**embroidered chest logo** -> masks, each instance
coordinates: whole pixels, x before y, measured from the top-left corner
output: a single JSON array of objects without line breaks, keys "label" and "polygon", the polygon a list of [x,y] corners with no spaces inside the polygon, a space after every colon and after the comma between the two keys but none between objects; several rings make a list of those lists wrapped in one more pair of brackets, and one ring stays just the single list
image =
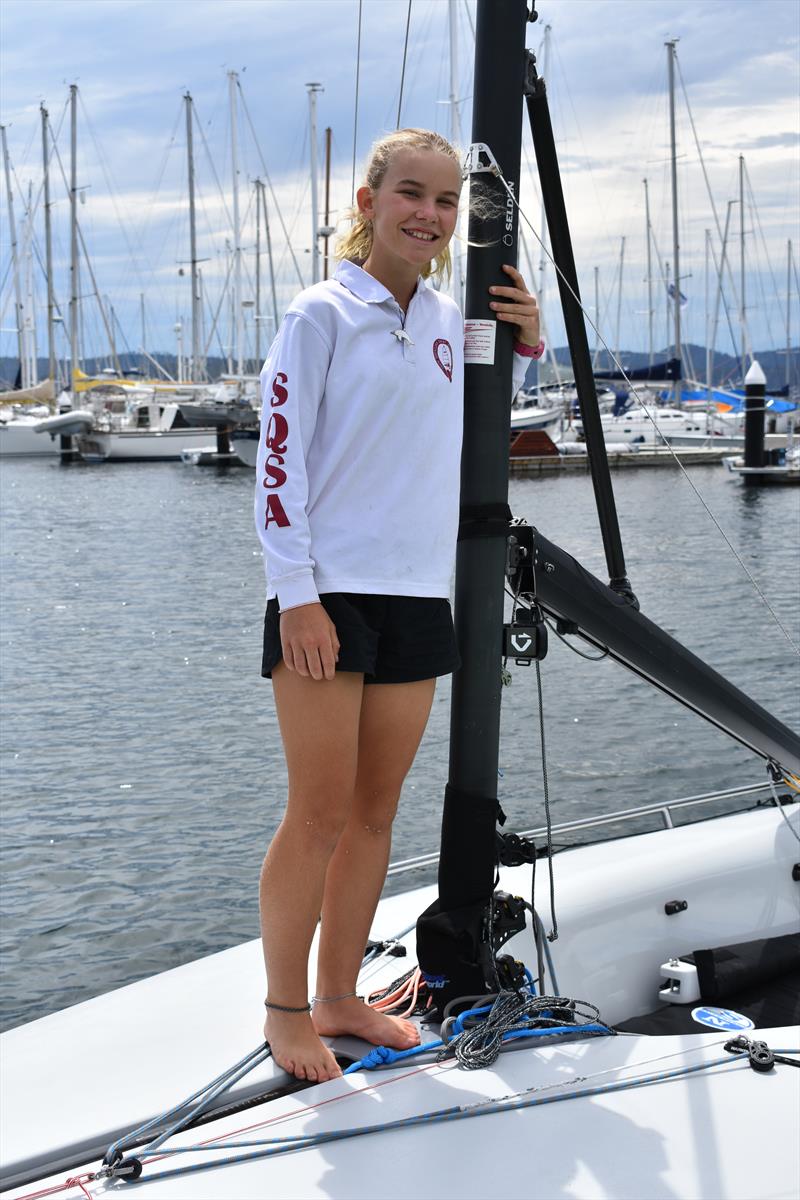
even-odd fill
[{"label": "embroidered chest logo", "polygon": [[453,368],[453,357],[451,345],[446,339],[438,338],[433,342],[432,350],[434,358],[437,364],[450,382],[452,382]]}]

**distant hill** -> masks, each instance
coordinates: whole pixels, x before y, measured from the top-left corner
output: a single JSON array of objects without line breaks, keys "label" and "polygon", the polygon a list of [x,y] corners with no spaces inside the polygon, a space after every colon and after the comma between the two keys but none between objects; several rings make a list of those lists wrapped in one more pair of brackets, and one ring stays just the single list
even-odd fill
[{"label": "distant hill", "polygon": [[[780,389],[785,383],[786,353],[769,350],[756,352],[756,357],[767,378],[767,387],[771,390]],[[739,359],[717,351],[714,357],[713,384],[735,386],[740,382]],[[693,378],[705,381],[706,347],[694,344],[684,345],[684,357],[689,359],[694,366]],[[0,357],[0,389],[10,389],[16,385],[18,362],[16,358]],[[647,367],[649,357],[647,351],[621,351],[621,361],[624,368]],[[175,354],[154,352],[154,356],[174,379],[177,375],[177,360]],[[227,364],[220,357],[209,357],[207,361],[210,380],[217,380],[227,369]],[[791,354],[791,384],[794,389],[800,386],[800,348],[793,348]],[[90,358],[83,363],[83,370],[94,375],[112,364],[106,359]],[[119,356],[121,365],[126,373],[132,368],[141,368],[141,358],[137,355],[125,353]],[[557,361],[567,369],[570,363],[568,347],[558,347],[555,352]],[[602,351],[598,358],[598,370],[610,370],[613,365],[606,351]],[[39,379],[46,378],[47,360],[40,357],[38,361]],[[661,349],[655,352],[655,361],[667,359],[670,351]],[[245,368],[256,374],[261,364],[250,363]]]},{"label": "distant hill", "polygon": [[[768,390],[778,390],[784,386],[786,379],[786,353],[769,350],[755,352],[755,356],[766,376]],[[741,372],[739,359],[717,351],[714,356],[712,382],[716,385],[741,386]],[[688,360],[693,366],[692,378],[705,383],[706,365],[706,347],[692,343],[683,345],[684,364]],[[621,351],[620,360],[624,370],[648,367],[649,357],[648,352],[634,351]],[[800,384],[800,348],[793,348],[790,357],[790,387],[797,388]],[[614,369],[610,356],[606,351],[601,351],[598,356],[597,371],[603,371]],[[558,347],[555,352],[558,363],[567,366],[570,362],[568,347]],[[654,352],[654,361],[664,361],[670,357],[670,349],[660,349]]]}]

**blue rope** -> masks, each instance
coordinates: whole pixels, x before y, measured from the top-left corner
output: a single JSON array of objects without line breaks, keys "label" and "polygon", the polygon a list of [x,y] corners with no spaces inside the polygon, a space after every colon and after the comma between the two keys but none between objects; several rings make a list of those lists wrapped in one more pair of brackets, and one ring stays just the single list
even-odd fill
[{"label": "blue rope", "polygon": [[406,1050],[399,1051],[383,1046],[374,1047],[364,1058],[352,1064],[344,1071],[342,1075],[348,1075],[362,1069],[374,1069],[380,1066],[389,1065],[432,1050],[440,1048],[446,1043],[439,1039],[434,1041],[418,1045]]},{"label": "blue rope", "polygon": [[[442,1047],[446,1044],[441,1039],[419,1045],[403,1051],[397,1051],[384,1046],[377,1046],[363,1058],[350,1065],[342,1074],[347,1075],[363,1070],[370,1070],[389,1065]],[[522,1038],[564,1035],[582,1033],[611,1035],[612,1031],[607,1026],[597,1023],[592,1024],[523,1029],[508,1031],[501,1036],[501,1043]],[[491,1006],[463,1013],[453,1025],[453,1031],[448,1038],[448,1043],[464,1030],[456,1028],[462,1017],[488,1011]]]}]

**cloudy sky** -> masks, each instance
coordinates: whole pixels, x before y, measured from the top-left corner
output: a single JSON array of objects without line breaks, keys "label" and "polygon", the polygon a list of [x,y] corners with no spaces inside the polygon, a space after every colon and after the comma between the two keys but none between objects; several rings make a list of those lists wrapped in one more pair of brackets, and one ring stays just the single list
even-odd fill
[{"label": "cloudy sky", "polygon": [[[83,195],[79,216],[98,289],[114,312],[120,350],[142,343],[139,296],[145,294],[145,342],[151,351],[176,349],[175,323],[189,318],[185,91],[194,101],[199,243],[209,332],[219,308],[210,354],[229,344],[229,307],[223,296],[232,212],[229,72],[238,72],[237,115],[246,299],[255,299],[255,178],[269,178],[275,198],[268,197],[279,312],[310,277],[311,227],[307,82],[322,84],[317,107],[321,158],[325,125],[332,127],[332,224],[351,202],[359,0],[2,0],[2,124],[6,126],[20,252],[29,244],[42,354],[45,349],[41,259],[44,255],[40,105],[46,104],[64,172],[69,173],[69,84],[78,85],[78,183]],[[594,269],[599,268],[601,327],[611,346],[648,349],[644,178],[648,180],[654,243],[654,272],[671,258],[666,39],[677,38],[681,272],[687,338],[703,343],[706,331],[706,232],[711,229],[717,257],[720,245],[681,86],[684,82],[720,224],[738,193],[739,154],[745,157],[746,304],[750,337],[755,348],[781,348],[786,340],[787,238],[798,256],[800,21],[795,0],[537,0],[539,23],[528,27],[528,46],[541,48],[545,23],[551,27],[546,76],[584,301],[594,307]],[[356,156],[359,170],[374,138],[396,125],[408,0],[363,0]],[[413,0],[401,121],[450,133],[448,0]],[[463,144],[469,141],[475,0],[458,0],[458,92]],[[65,314],[68,300],[69,204],[57,160],[52,169],[56,293]],[[6,197],[3,190],[1,355],[16,354]],[[106,349],[97,303],[90,299],[84,305],[84,344],[89,355]],[[520,204],[537,231],[541,228],[536,176],[523,167]],[[552,342],[564,341],[551,276],[545,280],[544,304]],[[653,284],[656,347],[667,344],[664,287]],[[732,252],[738,289],[739,205],[731,207]],[[722,316],[716,345],[730,353],[733,336]],[[736,300],[726,282],[734,339],[739,340]],[[248,351],[254,353],[253,305],[247,305]],[[26,234],[25,208],[34,209],[33,241]],[[796,345],[799,314],[795,289],[792,316]],[[625,238],[622,291],[619,301],[619,263]],[[531,233],[531,253],[538,272],[539,248]],[[267,257],[262,255],[262,288],[267,291]],[[82,292],[94,290],[83,267]],[[528,131],[522,154],[533,160]]]}]

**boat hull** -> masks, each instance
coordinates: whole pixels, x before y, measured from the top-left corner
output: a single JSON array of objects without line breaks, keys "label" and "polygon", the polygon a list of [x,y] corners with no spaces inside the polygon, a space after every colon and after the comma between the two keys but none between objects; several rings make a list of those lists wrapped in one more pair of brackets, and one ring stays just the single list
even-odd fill
[{"label": "boat hull", "polygon": [[39,423],[39,418],[23,418],[0,423],[0,458],[22,458],[47,456],[52,457],[59,453],[60,444],[55,435],[50,436],[36,431],[36,427]]},{"label": "boat hull", "polygon": [[112,432],[93,432],[76,440],[76,446],[83,461],[90,462],[180,461],[183,450],[206,448],[215,435],[216,430],[205,428],[181,428],[166,430],[123,430]]},{"label": "boat hull", "polygon": [[[144,1168],[161,1176],[148,1184],[148,1197],[180,1197],[373,1197],[381,1173],[380,1195],[407,1197],[412,1192],[460,1199],[495,1194],[500,1161],[504,1195],[596,1198],[653,1196],[656,1178],[662,1195],[744,1200],[790,1196],[795,1183],[800,1098],[795,1069],[778,1068],[766,1078],[739,1065],[670,1082],[473,1120],[384,1134],[183,1176],[160,1172],[204,1161],[202,1152]],[[100,1154],[116,1135],[178,1102],[250,1052],[260,1039],[264,987],[261,945],[255,940],[53,1014],[2,1035],[3,1185],[21,1189],[98,1167]],[[560,937],[550,947],[559,994],[595,1002],[606,1021],[616,1022],[657,1008],[661,963],[695,949],[795,930],[797,885],[791,877],[800,807],[788,804],[783,811],[766,808],[561,852],[555,866]],[[508,1052],[492,1067],[466,1072],[452,1065],[402,1063],[377,1077],[357,1074],[294,1094],[280,1094],[290,1080],[272,1062],[263,1063],[225,1095],[226,1104],[264,1093],[279,1094],[254,1110],[223,1117],[177,1139],[192,1144],[267,1124],[261,1137],[364,1125],[519,1093],[522,1099],[573,1092],[720,1056],[728,1034],[699,1024],[694,1035],[659,1037],[628,1035]],[[414,962],[414,921],[437,893],[431,885],[382,900],[370,936],[397,939],[408,951],[404,960],[386,956],[361,971],[360,991],[385,986]],[[508,892],[529,895],[530,867],[502,869],[499,885]],[[535,954],[528,930],[509,941],[504,950],[534,966]],[[774,1049],[798,1046],[797,1029],[762,1033]],[[747,1112],[748,1141],[759,1153],[741,1156],[742,1113]],[[542,877],[540,913],[546,929],[553,925]],[[352,1056],[367,1047],[348,1038],[335,1047]],[[668,903],[677,899],[686,906],[671,914]],[[476,1138],[492,1152],[475,1154]]]}]

